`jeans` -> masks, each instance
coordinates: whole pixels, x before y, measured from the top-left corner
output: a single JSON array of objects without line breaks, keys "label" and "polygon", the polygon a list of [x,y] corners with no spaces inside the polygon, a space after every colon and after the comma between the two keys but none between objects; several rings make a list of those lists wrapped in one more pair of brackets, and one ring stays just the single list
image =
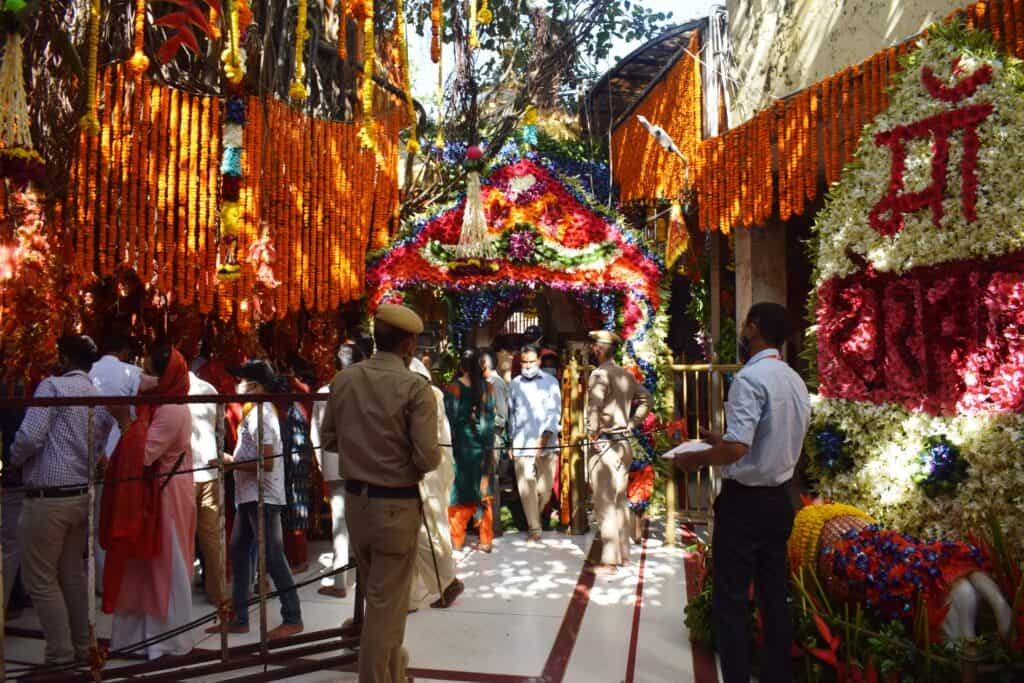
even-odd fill
[{"label": "jeans", "polygon": [[[258,503],[243,503],[238,506],[230,542],[230,553],[233,570],[232,599],[236,625],[248,625],[248,611],[246,604],[249,598],[251,582],[249,555],[250,549],[256,546],[258,523]],[[266,567],[276,589],[280,594],[282,622],[286,624],[302,624],[299,598],[284,551],[281,517],[283,506],[266,504],[264,509],[265,521]]]}]

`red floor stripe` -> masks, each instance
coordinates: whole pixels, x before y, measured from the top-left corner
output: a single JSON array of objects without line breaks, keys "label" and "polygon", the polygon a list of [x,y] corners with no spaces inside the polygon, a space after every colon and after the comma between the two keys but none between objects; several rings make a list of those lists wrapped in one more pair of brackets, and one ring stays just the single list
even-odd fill
[{"label": "red floor stripe", "polygon": [[641,613],[643,602],[644,573],[646,560],[647,544],[649,533],[649,520],[645,520],[641,555],[638,568],[638,576],[633,617],[626,670],[625,683],[633,683]]},{"label": "red floor stripe", "polygon": [[[691,642],[694,677],[695,683],[718,683],[718,676],[715,652],[706,646]],[[688,600],[694,599],[698,593],[697,579],[699,575],[698,557],[696,553],[688,552],[684,556],[684,573]],[[680,540],[684,545],[693,543],[697,541],[697,536],[689,529],[684,526],[681,530]]]}]

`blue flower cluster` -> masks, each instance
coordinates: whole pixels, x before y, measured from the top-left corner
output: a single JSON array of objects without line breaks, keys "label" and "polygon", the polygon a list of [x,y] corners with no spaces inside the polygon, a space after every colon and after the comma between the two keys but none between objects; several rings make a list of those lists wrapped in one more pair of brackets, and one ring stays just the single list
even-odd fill
[{"label": "blue flower cluster", "polygon": [[920,454],[919,459],[920,470],[913,477],[916,484],[930,497],[934,497],[951,494],[968,476],[969,465],[958,447],[947,439],[945,435],[927,437],[925,447]]},{"label": "blue flower cluster", "polygon": [[231,98],[227,100],[225,117],[228,122],[237,124],[244,125],[245,121],[245,103],[243,98]]},{"label": "blue flower cluster", "polygon": [[982,568],[986,562],[978,548],[969,545],[942,541],[928,542],[875,525],[870,525],[860,529],[854,529],[844,533],[836,548],[825,547],[822,552],[833,557],[833,571],[836,577],[845,581],[852,592],[865,600],[867,605],[880,616],[892,619],[903,619],[911,616],[922,593],[935,597],[945,583],[942,569],[965,565]]},{"label": "blue flower cluster", "polygon": [[846,446],[846,433],[834,425],[830,424],[824,427],[814,435],[815,453],[815,461],[821,468],[835,472],[849,471],[854,464]]}]

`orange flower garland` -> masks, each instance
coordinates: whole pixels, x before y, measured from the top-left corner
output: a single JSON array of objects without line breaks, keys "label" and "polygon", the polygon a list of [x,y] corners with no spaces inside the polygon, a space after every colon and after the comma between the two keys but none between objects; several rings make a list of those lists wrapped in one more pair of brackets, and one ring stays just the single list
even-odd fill
[{"label": "orange flower garland", "polygon": [[144,30],[146,14],[146,0],[136,0],[134,23],[133,54],[127,63],[129,72],[133,77],[138,78],[145,72],[149,65],[149,60],[144,53],[143,49],[144,45]]}]

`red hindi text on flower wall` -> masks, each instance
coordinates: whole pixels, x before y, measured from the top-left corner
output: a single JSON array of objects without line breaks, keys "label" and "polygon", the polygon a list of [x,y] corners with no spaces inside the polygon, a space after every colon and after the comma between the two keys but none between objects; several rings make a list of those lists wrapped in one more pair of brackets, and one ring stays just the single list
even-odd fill
[{"label": "red hindi text on flower wall", "polygon": [[949,416],[958,412],[1019,412],[1024,409],[1024,251],[988,261],[966,260],[913,269],[901,275],[879,274],[870,270],[826,281],[818,290],[818,357],[821,395],[832,398],[901,404],[908,409]]}]

